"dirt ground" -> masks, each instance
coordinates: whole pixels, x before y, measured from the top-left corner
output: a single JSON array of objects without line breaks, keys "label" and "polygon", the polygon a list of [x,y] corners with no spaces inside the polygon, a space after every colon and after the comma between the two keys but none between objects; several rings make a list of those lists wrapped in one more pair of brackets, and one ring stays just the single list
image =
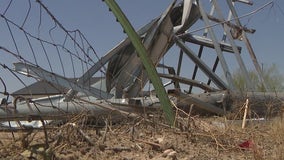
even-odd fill
[{"label": "dirt ground", "polygon": [[203,117],[193,116],[183,117],[177,116],[175,123],[175,127],[170,127],[165,121],[162,116],[149,115],[145,118],[139,117],[135,119],[126,118],[118,123],[112,123],[110,117],[103,119],[103,123],[92,124],[84,115],[80,115],[61,125],[46,125],[44,129],[29,129],[14,131],[2,131],[0,134],[0,155],[1,159],[65,159],[69,160],[82,159],[110,159],[133,160],[151,159],[155,160],[174,159],[180,160],[209,159],[276,159],[274,160],[284,159],[284,121],[279,118],[274,118],[270,120],[248,120],[243,130],[241,120],[228,120],[224,117]]}]

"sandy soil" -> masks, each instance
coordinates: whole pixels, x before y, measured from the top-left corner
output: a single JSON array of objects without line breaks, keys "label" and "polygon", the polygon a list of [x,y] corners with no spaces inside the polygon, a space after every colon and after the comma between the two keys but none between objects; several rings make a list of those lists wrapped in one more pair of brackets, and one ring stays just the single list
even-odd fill
[{"label": "sandy soil", "polygon": [[2,131],[0,135],[0,155],[1,159],[82,159],[111,159],[132,160],[153,159],[157,160],[170,159],[186,160],[203,159],[274,159],[284,159],[284,135],[284,125],[281,119],[277,118],[267,121],[249,121],[244,129],[241,129],[241,120],[227,120],[223,117],[212,117],[208,118],[196,117],[180,117],[176,118],[175,127],[168,126],[161,116],[151,116],[147,118],[127,119],[116,124],[110,122],[110,119],[104,119],[107,125],[91,124],[86,122],[86,118],[79,117],[71,119],[70,121],[59,126],[46,126],[46,129],[37,130],[10,132]]}]

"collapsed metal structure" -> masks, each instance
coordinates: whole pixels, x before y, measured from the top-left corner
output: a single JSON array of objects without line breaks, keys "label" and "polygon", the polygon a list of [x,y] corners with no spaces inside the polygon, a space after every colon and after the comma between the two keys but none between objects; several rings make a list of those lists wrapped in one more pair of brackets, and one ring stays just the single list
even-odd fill
[{"label": "collapsed metal structure", "polygon": [[[266,88],[256,56],[247,37],[247,33],[254,33],[253,29],[246,28],[241,23],[234,7],[235,3],[253,4],[248,0],[226,0],[229,12],[226,20],[217,0],[210,1],[211,11],[206,11],[202,0],[184,0],[179,3],[175,1],[159,16],[144,26],[135,33],[140,38],[126,38],[103,56],[96,61],[89,54],[90,50],[97,57],[96,52],[81,33],[76,31],[68,31],[45,6],[42,2],[38,0],[41,12],[45,11],[46,15],[50,16],[55,26],[49,29],[50,40],[45,39],[30,32],[25,29],[28,12],[23,24],[17,24],[7,16],[11,2],[1,15],[1,20],[5,22],[9,29],[10,36],[14,39],[14,34],[10,27],[24,34],[34,58],[34,62],[22,55],[18,49],[14,51],[7,48],[0,43],[0,51],[10,55],[19,60],[11,70],[4,62],[0,62],[2,67],[15,75],[19,73],[34,78],[37,82],[11,94],[14,98],[13,104],[7,103],[7,99],[2,99],[0,114],[0,121],[20,120],[57,119],[64,119],[69,116],[86,111],[94,116],[98,116],[115,112],[128,115],[147,110],[152,110],[161,107],[166,107],[174,102],[176,106],[184,108],[194,107],[200,113],[223,115],[231,109],[232,102],[243,96],[247,97],[266,97],[278,99],[274,93],[256,93],[250,80],[247,69],[241,56],[243,47],[236,45],[242,41],[245,45],[261,81]],[[229,66],[223,55],[228,52],[233,54],[251,92],[243,93],[236,92]],[[70,56],[72,66],[74,74],[73,79],[67,77],[63,68],[63,74],[55,73],[48,56],[47,45],[54,47],[59,56],[61,67],[65,67],[62,51]],[[180,48],[176,68],[160,62],[163,58],[175,44]],[[184,56],[192,60],[194,65],[191,77],[182,77],[181,72]],[[204,48],[212,48],[216,54],[216,58],[213,67],[209,66],[202,58]],[[47,58],[49,68],[40,64],[35,51],[33,41],[38,41],[37,45],[43,47],[42,51]],[[55,42],[55,38],[51,36],[52,32],[58,28],[64,31],[65,40],[61,43]],[[189,29],[196,23],[204,23],[204,32],[201,36],[193,34]],[[220,41],[212,27],[218,24],[224,30]],[[207,83],[196,79],[198,71],[202,71],[207,77]],[[124,15],[117,12],[115,15],[122,26],[126,24]],[[76,68],[74,59],[78,60],[82,70],[78,78],[74,68]],[[111,0],[105,0],[111,11],[115,12],[115,2]],[[157,73],[156,67],[167,69],[169,73]],[[194,44],[198,46],[198,53],[194,52],[188,44]],[[219,63],[223,72],[220,76],[215,72]],[[161,88],[158,84],[162,84],[161,79],[171,80]],[[154,90],[145,91],[146,86],[153,83]],[[172,115],[172,111],[168,107],[165,111],[169,119]],[[67,45],[68,41],[73,42],[73,50],[69,49]],[[139,52],[139,43],[144,44],[141,49],[147,53]],[[193,93],[194,88],[201,90],[198,94]],[[124,28],[126,33],[130,33],[131,28]],[[98,73],[104,76],[97,77]],[[173,87],[168,89],[169,84]],[[168,94],[164,95],[166,89]],[[13,41],[16,47],[17,42]],[[224,74],[225,79],[221,78]]]}]

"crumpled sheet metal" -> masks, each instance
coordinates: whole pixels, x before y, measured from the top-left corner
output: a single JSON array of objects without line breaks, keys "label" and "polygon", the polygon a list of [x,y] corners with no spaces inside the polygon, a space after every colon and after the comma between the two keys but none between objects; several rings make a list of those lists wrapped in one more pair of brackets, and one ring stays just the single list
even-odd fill
[{"label": "crumpled sheet metal", "polygon": [[[147,25],[140,30],[138,32],[155,66],[158,64],[161,59],[173,44],[172,38],[172,34],[182,33],[188,29],[192,25],[200,18],[200,14],[198,8],[195,3],[192,2],[192,0],[186,0],[180,4],[173,7],[169,7],[160,17],[155,19]],[[135,51],[135,49],[132,44],[130,44],[121,49],[108,63],[108,68],[106,74],[106,81],[107,91],[109,92],[115,87],[115,94],[116,98],[121,98],[123,95],[127,97],[136,97],[146,84],[148,80],[147,74],[143,68],[143,66],[140,60]]]}]

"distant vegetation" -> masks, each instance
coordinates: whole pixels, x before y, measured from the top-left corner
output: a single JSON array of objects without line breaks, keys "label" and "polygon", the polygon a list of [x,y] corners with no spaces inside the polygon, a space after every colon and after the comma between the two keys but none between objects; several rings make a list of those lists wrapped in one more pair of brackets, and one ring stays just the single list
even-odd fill
[{"label": "distant vegetation", "polygon": [[[266,85],[268,89],[267,91],[277,92],[284,91],[284,76],[280,74],[280,73],[277,66],[274,64],[270,65],[272,66],[264,67],[262,69],[262,74]],[[239,69],[232,73],[233,81],[233,82],[237,89],[242,92],[245,91],[250,91],[250,90],[246,84],[245,81],[245,79],[240,69]],[[265,89],[256,71],[254,70],[250,70],[249,73],[249,77],[252,83],[255,92],[256,91],[265,91]]]}]

